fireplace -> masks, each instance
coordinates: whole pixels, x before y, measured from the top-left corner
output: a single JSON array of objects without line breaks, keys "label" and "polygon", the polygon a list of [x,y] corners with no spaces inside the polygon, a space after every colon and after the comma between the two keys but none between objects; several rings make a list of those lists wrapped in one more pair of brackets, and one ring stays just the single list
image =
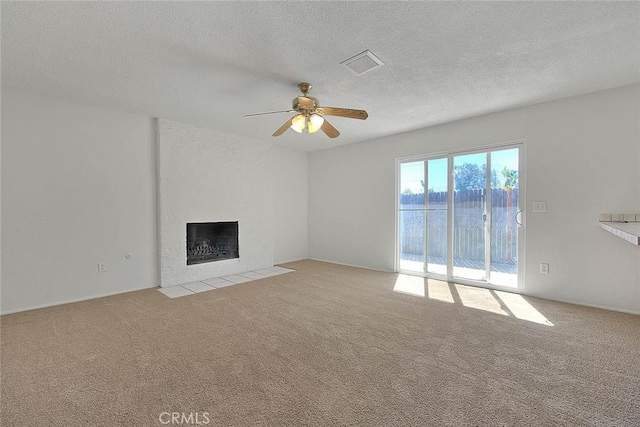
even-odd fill
[{"label": "fireplace", "polygon": [[187,265],[197,264],[217,261],[229,259],[239,258],[238,231],[238,221],[234,222],[192,223],[187,223],[186,230],[187,240],[186,238]]}]

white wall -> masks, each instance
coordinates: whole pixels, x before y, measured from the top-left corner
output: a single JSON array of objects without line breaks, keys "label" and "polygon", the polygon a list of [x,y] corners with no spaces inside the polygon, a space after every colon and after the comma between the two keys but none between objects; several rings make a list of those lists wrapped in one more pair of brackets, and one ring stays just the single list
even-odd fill
[{"label": "white wall", "polygon": [[[274,149],[271,142],[253,140],[217,131],[160,119],[158,135],[159,145],[160,255],[161,286],[169,286],[268,267],[276,260],[281,261],[306,257],[307,174],[306,153],[280,148]],[[219,221],[239,221],[240,258],[186,266],[186,222],[215,222]]]},{"label": "white wall", "polygon": [[[2,269],[2,253],[1,249],[2,245],[0,244],[0,315],[2,312],[2,273],[1,275]],[[1,204],[2,199],[1,195],[2,193],[1,189],[2,187],[1,172],[0,175],[0,242],[2,241],[2,202]],[[0,137],[0,154],[2,151],[2,137]],[[1,116],[1,112],[2,108],[0,102],[0,118]],[[0,173],[1,171],[1,159],[1,155],[0,156]],[[0,130],[2,126],[2,120],[0,120]]]},{"label": "white wall", "polygon": [[[526,140],[526,189],[527,205],[525,294],[640,313],[640,249],[601,229],[597,222],[599,212],[636,212],[640,207],[640,85],[633,85],[488,115],[347,146],[309,153],[309,257],[385,270],[394,269],[394,238],[395,158],[469,148],[517,140]],[[548,214],[531,213],[531,205],[534,200],[548,200]],[[539,262],[550,262],[551,275],[539,275]]]},{"label": "white wall", "polygon": [[[155,139],[152,119],[2,88],[2,270],[2,313],[157,286],[156,218],[155,209]],[[108,271],[101,274],[97,271],[97,262],[107,262]],[[132,253],[132,259],[125,259],[125,253]]]},{"label": "white wall", "polygon": [[273,151],[274,197],[274,264],[307,258],[308,252],[308,241],[307,237],[308,229],[308,196],[307,192],[308,172],[307,153],[300,151],[274,146]]},{"label": "white wall", "polygon": [[[307,153],[273,146],[271,142],[254,141],[178,123],[151,119],[2,87],[2,225],[0,311],[6,313],[151,287],[159,286],[158,208],[163,206],[165,225],[179,218],[181,223],[171,237],[180,243],[169,250],[171,239],[165,236],[163,257],[175,257],[183,276],[166,279],[173,284],[254,269],[307,256]],[[217,268],[195,267],[187,274],[184,260],[185,220],[193,221],[227,218],[240,220],[241,261],[230,268],[218,268],[226,262],[208,264]],[[107,273],[97,273],[97,262],[107,262]],[[167,191],[158,199],[157,178]],[[162,159],[163,173],[157,170],[156,163]],[[157,143],[164,143],[162,153],[157,152]]]}]

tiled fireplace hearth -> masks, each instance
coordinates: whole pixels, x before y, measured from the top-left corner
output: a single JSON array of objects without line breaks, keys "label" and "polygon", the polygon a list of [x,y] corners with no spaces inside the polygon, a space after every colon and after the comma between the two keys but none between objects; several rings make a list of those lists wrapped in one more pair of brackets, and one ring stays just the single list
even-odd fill
[{"label": "tiled fireplace hearth", "polygon": [[159,291],[170,298],[175,298],[232,286],[238,284],[255,281],[262,279],[287,273],[295,271],[294,270],[278,266],[267,268],[260,270],[213,278],[195,282],[187,283],[179,285],[161,288]]}]

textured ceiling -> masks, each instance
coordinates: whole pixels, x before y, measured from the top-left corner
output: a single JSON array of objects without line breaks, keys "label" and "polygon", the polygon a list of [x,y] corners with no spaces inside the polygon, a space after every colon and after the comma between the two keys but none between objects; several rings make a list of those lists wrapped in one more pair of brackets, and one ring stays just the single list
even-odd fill
[{"label": "textured ceiling", "polygon": [[[640,81],[640,3],[580,2],[231,2],[2,2],[2,84],[149,116],[181,121],[305,150],[312,150],[351,143],[491,112]],[[366,122],[334,117],[331,121],[343,134],[332,141],[322,134],[300,135],[290,130],[277,139],[270,136],[288,117],[287,113],[243,119],[242,114],[288,109],[299,81],[309,81],[321,105],[366,109],[370,116]],[[387,65],[357,77],[339,63],[366,49],[373,51]]]}]

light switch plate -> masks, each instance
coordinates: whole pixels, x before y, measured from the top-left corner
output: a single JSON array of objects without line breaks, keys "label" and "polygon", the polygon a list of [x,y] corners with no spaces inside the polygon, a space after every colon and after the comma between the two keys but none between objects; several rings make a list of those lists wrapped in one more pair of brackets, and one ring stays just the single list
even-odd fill
[{"label": "light switch plate", "polygon": [[533,204],[533,212],[547,212],[547,202],[545,201],[534,201]]},{"label": "light switch plate", "polygon": [[541,274],[549,274],[549,264],[547,263],[540,263],[539,269]]}]

